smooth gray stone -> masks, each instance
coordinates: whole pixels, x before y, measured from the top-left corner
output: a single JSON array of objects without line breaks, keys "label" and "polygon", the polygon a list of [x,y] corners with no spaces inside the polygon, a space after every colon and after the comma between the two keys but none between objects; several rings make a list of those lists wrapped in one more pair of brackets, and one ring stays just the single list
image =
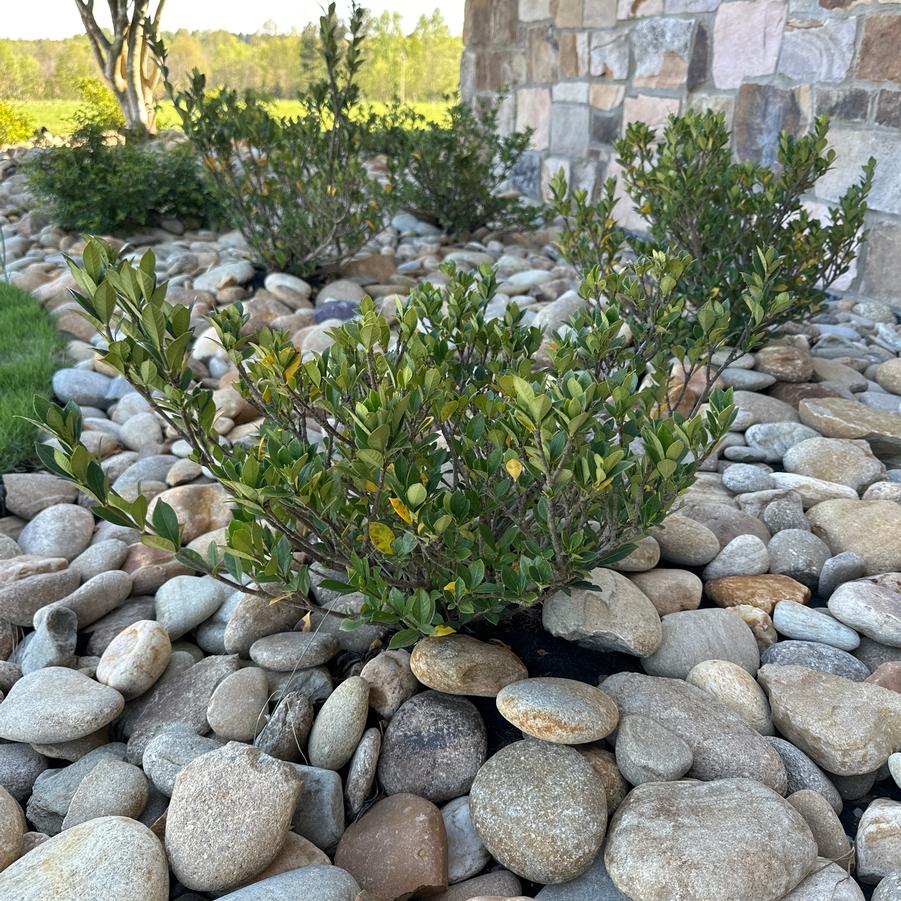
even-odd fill
[{"label": "smooth gray stone", "polygon": [[775,736],[767,736],[766,739],[781,756],[788,778],[787,796],[804,789],[814,790],[823,796],[837,813],[841,813],[843,804],[842,796],[830,778],[807,754],[786,740]]},{"label": "smooth gray stone", "polygon": [[345,817],[342,780],[338,773],[332,770],[298,764],[292,764],[294,768],[303,779],[304,783],[292,822],[292,830],[310,841],[322,850],[328,850],[335,846],[345,830]]},{"label": "smooth gray stone", "polygon": [[828,599],[831,595],[841,584],[861,578],[865,574],[866,563],[863,557],[852,551],[845,551],[828,559],[821,570],[818,584],[817,593],[824,598]]},{"label": "smooth gray stone", "polygon": [[35,782],[39,775],[48,768],[48,760],[28,744],[22,743],[0,743],[0,786],[22,804],[31,794]]},{"label": "smooth gray stone", "polygon": [[817,642],[788,639],[777,643],[764,650],[761,656],[761,665],[772,664],[786,666],[802,666],[822,672],[829,673],[858,682],[863,681],[870,675],[870,668],[849,653],[833,646]]},{"label": "smooth gray stone", "polygon": [[361,891],[359,886],[348,872],[340,868],[328,865],[315,865],[288,871],[255,883],[220,897],[220,901],[300,901],[356,901]]},{"label": "smooth gray stone", "polygon": [[780,601],[775,606],[773,613],[773,622],[778,632],[787,638],[822,643],[846,651],[852,651],[860,645],[860,637],[855,631],[824,612],[806,606],[794,601]]},{"label": "smooth gray stone", "polygon": [[569,882],[546,886],[540,890],[535,897],[536,901],[630,901],[616,887],[606,870],[604,859],[604,849],[602,848],[590,869],[581,876]]}]

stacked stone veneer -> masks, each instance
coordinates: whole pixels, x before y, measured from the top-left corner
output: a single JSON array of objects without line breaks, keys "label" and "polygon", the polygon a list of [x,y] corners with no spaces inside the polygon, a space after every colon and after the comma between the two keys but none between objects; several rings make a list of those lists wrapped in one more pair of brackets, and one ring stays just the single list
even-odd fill
[{"label": "stacked stone veneer", "polygon": [[[873,298],[892,299],[901,294],[901,3],[852,0],[466,0],[462,92],[468,98],[510,88],[502,116],[505,128],[534,128],[533,147],[518,172],[519,187],[537,195],[561,166],[572,180],[589,188],[617,170],[612,144],[631,120],[662,124],[670,114],[690,108],[712,108],[723,111],[732,129],[736,156],[772,163],[779,130],[804,131],[815,114],[828,113],[832,119],[831,140],[837,152],[836,166],[821,182],[812,206],[835,199],[871,154],[880,160],[871,199],[870,239],[856,269],[839,286]],[[636,214],[622,201],[618,213],[631,227],[641,227]]]}]

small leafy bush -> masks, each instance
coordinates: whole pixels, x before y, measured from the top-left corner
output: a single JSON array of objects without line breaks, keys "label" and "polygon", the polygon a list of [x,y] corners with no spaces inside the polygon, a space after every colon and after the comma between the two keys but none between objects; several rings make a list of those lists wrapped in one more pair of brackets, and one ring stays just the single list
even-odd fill
[{"label": "small leafy bush", "polygon": [[14,104],[0,99],[0,145],[20,143],[29,139],[35,131],[34,121],[26,114],[18,110]]},{"label": "small leafy bush", "polygon": [[[818,117],[811,132],[797,138],[786,132],[780,136],[775,168],[732,160],[729,132],[720,113],[691,111],[671,118],[660,136],[643,122],[631,123],[617,147],[624,186],[648,225],[648,234],[629,238],[637,253],[686,254],[692,259],[678,283],[687,314],[672,323],[670,335],[675,360],[682,364],[671,403],[693,407],[737,355],[757,347],[787,322],[805,318],[820,309],[827,288],[848,270],[866,233],[863,226],[875,168],[874,158],[864,166],[859,182],[850,186],[822,222],[803,205],[803,198],[832,166],[836,154],[828,146],[828,119]],[[615,219],[614,180],[608,180],[594,203],[583,190],[569,190],[561,171],[551,184],[551,207],[564,220],[559,249],[579,270],[601,276],[621,264],[626,234]],[[729,348],[715,366],[702,359],[687,361],[681,349],[704,340]],[[687,398],[688,385],[696,375],[707,385],[698,395]]]},{"label": "small leafy bush", "polygon": [[[59,443],[38,448],[45,467],[76,482],[96,501],[96,513],[112,522],[140,528],[148,545],[174,552],[186,565],[237,586],[250,581],[269,597],[293,595],[307,605],[310,563],[344,570],[346,578],[325,586],[364,594],[365,606],[346,626],[365,621],[400,626],[392,645],[409,645],[421,634],[442,635],[480,619],[496,622],[624,556],[692,482],[696,468],[727,430],[734,414],[727,394],[714,392],[705,410],[687,418],[666,410],[664,373],[668,362],[667,328],[683,313],[676,289],[689,261],[656,253],[600,282],[585,282],[583,312],[549,344],[512,303],[501,319],[485,318],[496,284],[490,267],[474,277],[447,267],[447,287],[418,286],[396,309],[395,332],[370,298],[361,302],[361,317],[333,330],[335,344],[321,353],[303,356],[284,333],[267,330],[248,336],[241,305],[225,306],[211,317],[221,343],[240,374],[240,391],[265,419],[258,440],[229,445],[211,428],[216,414],[212,392],[195,381],[187,365],[192,334],[190,309],[166,302],[166,286],[157,283],[152,252],[134,265],[95,238],[85,248],[83,268],[69,263],[80,289],[75,298],[108,344],[102,360],[126,377],[234,499],[235,507],[223,551],[212,544],[206,558],[182,546],[181,528],[171,507],[117,495],[99,464],[79,442],[80,418],[77,406],[37,402],[38,421]],[[685,350],[700,357],[704,346]]]},{"label": "small leafy bush", "polygon": [[190,225],[202,225],[217,215],[215,204],[211,201],[202,170],[189,145],[179,145],[171,149],[145,142],[111,142],[103,130],[92,124],[85,124],[65,146],[43,150],[25,167],[29,185],[52,219],[65,229],[90,233],[115,234],[158,224],[162,218],[175,217]]},{"label": "small leafy bush", "polygon": [[355,114],[359,104],[358,76],[362,60],[364,14],[353,5],[346,41],[333,2],[326,14],[320,20],[320,45],[327,75],[299,97],[303,110],[295,119],[275,116],[262,95],[223,88],[215,92],[207,90],[205,77],[195,70],[185,91],[176,91],[168,81],[164,45],[157,39],[154,44],[166,78],[167,88],[185,132],[201,156],[226,219],[237,225],[260,261],[269,268],[305,275],[348,259],[382,228],[385,209],[390,207],[391,196],[380,182],[368,175],[364,159],[365,118]]},{"label": "small leafy bush", "polygon": [[111,90],[98,79],[82,78],[77,83],[80,99],[80,103],[72,117],[76,133],[91,129],[102,131],[118,131],[126,126],[125,119],[120,106]]},{"label": "small leafy bush", "polygon": [[442,229],[456,236],[484,226],[503,228],[526,228],[534,224],[538,211],[519,196],[498,193],[498,188],[508,181],[530,142],[532,130],[501,136],[498,131],[499,108],[503,97],[494,99],[480,98],[471,105],[458,101],[449,108],[444,122],[430,122],[411,109],[395,106],[381,134],[397,201],[400,206],[424,217],[434,219]]}]

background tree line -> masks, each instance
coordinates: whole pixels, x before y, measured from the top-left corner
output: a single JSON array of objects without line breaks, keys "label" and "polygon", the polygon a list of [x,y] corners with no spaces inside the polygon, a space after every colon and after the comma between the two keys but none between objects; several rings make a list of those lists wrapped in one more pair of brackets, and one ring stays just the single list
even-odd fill
[{"label": "background tree line", "polygon": [[[302,30],[284,34],[277,33],[276,23],[268,22],[256,34],[242,35],[224,31],[182,31],[163,33],[169,50],[169,64],[176,83],[182,83],[194,67],[206,73],[211,86],[226,84],[239,90],[254,88],[278,98],[290,98],[322,75],[318,26],[312,23]],[[398,95],[409,101],[436,101],[458,89],[462,37],[452,34],[437,8],[431,15],[422,15],[412,31],[404,34],[400,15],[386,12],[369,20],[366,61],[360,75],[360,85],[366,99],[385,102]],[[98,77],[99,72],[86,35],[79,35],[61,41],[0,39],[0,99],[24,101],[42,99],[78,99],[78,80]]]}]

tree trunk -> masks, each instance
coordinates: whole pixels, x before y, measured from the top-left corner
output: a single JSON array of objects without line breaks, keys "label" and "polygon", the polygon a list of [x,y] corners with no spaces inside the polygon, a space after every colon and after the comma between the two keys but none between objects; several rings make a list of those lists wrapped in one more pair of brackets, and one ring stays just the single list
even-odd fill
[{"label": "tree trunk", "polygon": [[[94,0],[75,0],[96,59],[121,108],[128,128],[139,133],[154,133],[155,127],[154,90],[161,74],[148,52],[143,25],[148,16],[150,0],[108,0],[113,25],[112,40],[108,39],[98,25],[93,14]],[[151,23],[153,30],[157,31],[165,0],[159,0]]]}]

